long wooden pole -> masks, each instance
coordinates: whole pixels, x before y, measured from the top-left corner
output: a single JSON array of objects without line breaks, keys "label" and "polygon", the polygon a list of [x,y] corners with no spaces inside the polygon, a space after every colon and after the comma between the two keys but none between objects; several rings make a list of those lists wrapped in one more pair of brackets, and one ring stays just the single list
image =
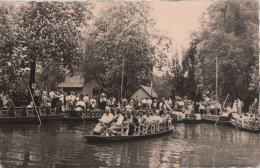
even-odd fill
[{"label": "long wooden pole", "polygon": [[223,104],[222,110],[220,111],[222,111],[225,106],[227,99],[229,95],[229,92],[228,95],[227,95],[225,100]]},{"label": "long wooden pole", "polygon": [[[225,100],[223,104],[223,108],[222,106],[221,111],[222,112],[225,105],[228,97],[229,96],[229,92],[228,95],[227,95]],[[215,125],[216,127],[218,120],[219,122],[219,114],[216,122]]]},{"label": "long wooden pole", "polygon": [[218,101],[218,57],[216,57],[216,98]]},{"label": "long wooden pole", "polygon": [[40,125],[41,125],[41,121],[40,116],[38,111],[34,100],[33,97],[30,87],[28,85],[29,92],[31,96],[34,106],[35,109],[37,114]]},{"label": "long wooden pole", "polygon": [[121,82],[121,101],[123,97],[123,90],[124,76],[124,62],[125,64],[124,60],[124,56],[122,56],[123,63],[122,64],[122,70],[121,79],[122,77]]}]

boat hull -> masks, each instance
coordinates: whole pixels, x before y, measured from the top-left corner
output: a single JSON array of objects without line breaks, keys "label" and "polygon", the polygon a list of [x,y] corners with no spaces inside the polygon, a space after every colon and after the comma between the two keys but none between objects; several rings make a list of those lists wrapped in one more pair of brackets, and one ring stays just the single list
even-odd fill
[{"label": "boat hull", "polygon": [[183,123],[188,124],[198,124],[202,121],[200,120],[195,120],[187,119],[183,119]]},{"label": "boat hull", "polygon": [[204,114],[202,116],[202,121],[206,123],[215,124],[221,125],[232,126],[232,124],[229,118],[225,116],[220,116],[220,117],[216,115],[212,115]]},{"label": "boat hull", "polygon": [[233,126],[241,130],[249,132],[260,133],[260,128],[253,129],[253,128],[244,127],[240,125],[239,125],[235,122],[233,121],[231,122]]},{"label": "boat hull", "polygon": [[79,122],[84,120],[85,121],[98,121],[98,118],[87,118],[83,117],[85,118],[75,117],[66,117],[66,116],[62,118],[62,121],[65,122]]},{"label": "boat hull", "polygon": [[84,136],[85,140],[86,138],[88,142],[96,142],[94,143],[103,142],[109,142],[124,141],[138,139],[142,139],[154,137],[164,135],[169,134],[173,132],[173,129],[171,129],[166,131],[153,134],[141,135],[137,135],[121,136],[108,136],[92,135],[88,135]]},{"label": "boat hull", "polygon": [[[27,116],[23,117],[8,117],[0,118],[0,123],[34,123],[39,122],[39,120],[37,116]],[[46,116],[42,116],[40,117],[42,122],[57,121],[59,121],[65,116],[61,114],[62,115],[56,115],[50,116],[52,115]]]}]

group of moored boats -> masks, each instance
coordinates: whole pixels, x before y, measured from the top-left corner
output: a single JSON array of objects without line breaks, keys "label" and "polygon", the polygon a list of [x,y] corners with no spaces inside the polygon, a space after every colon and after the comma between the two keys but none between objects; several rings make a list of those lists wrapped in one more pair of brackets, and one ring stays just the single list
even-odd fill
[{"label": "group of moored boats", "polygon": [[[222,113],[219,115],[205,114],[185,113],[178,111],[171,111],[173,112],[168,112],[171,114],[173,123],[180,122],[193,124],[194,123],[202,123],[200,122],[211,123],[216,125],[220,125],[233,126],[236,128],[252,132],[260,133],[260,120],[259,116],[254,114],[248,113],[244,113],[240,114],[236,113]],[[170,129],[162,131],[157,132],[153,132],[149,134],[145,134],[129,135],[125,134],[117,136],[93,135],[86,135],[85,138],[89,141],[97,141],[95,142],[104,141],[112,141],[130,139],[134,139],[155,136],[171,132],[176,130],[174,126],[173,125]]]},{"label": "group of moored boats", "polygon": [[[215,115],[208,113],[206,114],[188,113],[173,110],[168,112],[172,118],[172,123],[166,126],[167,125],[156,125],[150,128],[149,133],[145,133],[139,128],[133,135],[129,135],[125,132],[120,135],[111,136],[97,135],[86,135],[85,138],[89,141],[97,141],[95,142],[104,141],[112,141],[143,138],[167,134],[172,132],[176,132],[176,128],[171,124],[174,123],[178,123],[182,122],[186,124],[206,122],[204,123],[212,123],[218,125],[222,125],[233,126],[239,129],[252,132],[260,133],[260,117],[257,115],[249,113],[243,113],[239,115],[238,113],[222,113],[219,115]],[[70,111],[66,113],[62,113],[58,112],[54,109],[38,108],[38,112],[42,121],[74,121],[94,119],[98,119],[102,117],[103,111],[97,109],[92,111],[78,112],[74,111]],[[0,108],[0,123],[9,123],[22,122],[26,123],[31,122],[38,122],[38,117],[35,108]],[[122,131],[127,131],[127,127],[122,127]]]},{"label": "group of moored boats", "polygon": [[35,108],[20,107],[16,107],[14,108],[0,108],[0,123],[19,123],[38,122],[40,117],[40,120],[44,122],[53,121],[78,121],[83,119],[84,120],[96,120],[100,118],[103,114],[102,110],[97,109],[95,110],[82,113],[82,112],[71,111],[63,112],[57,111],[56,109],[42,108],[37,108],[37,112]]}]

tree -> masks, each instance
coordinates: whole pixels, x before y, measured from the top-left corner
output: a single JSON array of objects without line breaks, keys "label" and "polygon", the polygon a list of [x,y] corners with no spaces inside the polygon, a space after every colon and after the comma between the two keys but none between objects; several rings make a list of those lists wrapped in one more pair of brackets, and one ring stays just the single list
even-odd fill
[{"label": "tree", "polygon": [[86,62],[85,67],[87,79],[90,79],[94,77],[100,79],[109,93],[109,94],[120,97],[120,89],[124,96],[130,96],[141,84],[146,85],[150,84],[151,78],[151,73],[154,67],[159,68],[161,67],[167,57],[167,52],[170,46],[170,40],[166,37],[160,34],[154,30],[154,22],[150,17],[150,8],[147,3],[139,2],[132,3],[126,2],[115,2],[110,4],[103,9],[99,17],[94,21],[94,30],[86,45]]},{"label": "tree", "polygon": [[172,76],[171,77],[173,85],[175,89],[174,90],[176,91],[177,95],[182,96],[182,97],[187,95],[187,90],[185,90],[186,87],[185,72],[178,57],[178,53],[176,51],[176,53],[172,60],[171,72]]},{"label": "tree", "polygon": [[59,83],[64,82],[66,75],[66,69],[62,68],[59,66],[54,66],[50,63],[45,66],[44,66],[37,76],[36,79],[37,82],[39,87],[41,88],[45,88],[47,90],[53,90],[57,87]]},{"label": "tree", "polygon": [[196,66],[197,64],[195,56],[196,56],[197,52],[197,45],[199,42],[199,40],[197,39],[193,39],[190,43],[190,47],[183,53],[184,55],[183,62],[182,60],[183,71],[188,73],[187,80],[187,82],[185,86],[186,89],[185,89],[188,95],[191,100],[194,100],[196,96],[197,85],[195,77]]},{"label": "tree", "polygon": [[200,40],[197,46],[196,62],[197,60],[196,73],[196,79],[197,83],[207,89],[211,90],[213,94],[215,94],[216,80],[216,59],[218,59],[217,63],[219,68],[218,79],[219,99],[223,101],[229,92],[231,100],[239,98],[242,99],[247,107],[251,102],[252,94],[248,90],[250,82],[250,75],[252,72],[252,67],[256,65],[257,60],[259,53],[258,48],[258,30],[259,26],[258,15],[258,2],[250,1],[226,1],[224,2],[214,2],[208,9],[208,18],[206,18],[201,26],[201,31],[197,32],[196,38]]},{"label": "tree", "polygon": [[48,2],[30,2],[21,6],[18,15],[17,15],[14,33],[17,33],[17,43],[14,50],[18,56],[18,60],[24,63],[25,65],[30,67],[30,87],[35,81],[36,62],[38,62],[44,67],[47,62],[51,62],[56,66],[74,71],[75,67],[73,66],[77,65],[82,58],[83,49],[80,47],[84,37],[83,34],[88,25],[87,21],[92,18],[92,13],[91,11],[93,7],[91,3],[84,3],[74,2],[70,3]]},{"label": "tree", "polygon": [[17,55],[16,50],[17,52],[16,45],[16,39],[17,37],[14,31],[14,23],[15,15],[13,11],[13,6],[9,6],[7,5],[1,4],[0,9],[0,40],[1,38],[0,47],[0,64],[1,86],[3,90],[7,90],[12,89],[12,84],[16,83],[17,82],[17,78],[21,75],[19,66],[21,65],[21,61],[19,61],[19,55]]}]

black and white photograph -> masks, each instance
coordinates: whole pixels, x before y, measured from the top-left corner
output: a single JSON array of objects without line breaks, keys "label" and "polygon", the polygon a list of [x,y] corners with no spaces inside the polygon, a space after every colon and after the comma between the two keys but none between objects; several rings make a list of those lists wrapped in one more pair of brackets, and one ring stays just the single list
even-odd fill
[{"label": "black and white photograph", "polygon": [[79,0],[71,1],[62,0],[50,1],[45,0],[33,1],[0,0],[0,168],[85,168],[108,167],[136,168],[231,167],[251,167],[260,168],[260,127],[259,26],[259,0],[208,0],[136,1],[132,0],[98,1]]}]

